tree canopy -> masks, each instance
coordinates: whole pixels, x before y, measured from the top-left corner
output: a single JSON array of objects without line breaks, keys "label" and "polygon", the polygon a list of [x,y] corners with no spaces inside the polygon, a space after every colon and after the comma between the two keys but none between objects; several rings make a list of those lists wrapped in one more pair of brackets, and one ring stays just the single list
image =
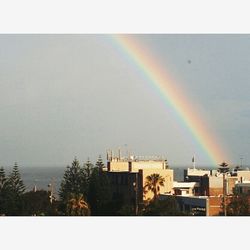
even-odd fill
[{"label": "tree canopy", "polygon": [[146,181],[144,187],[144,192],[146,193],[151,191],[152,193],[153,191],[154,197],[153,195],[153,200],[157,199],[160,190],[160,186],[164,186],[164,183],[165,179],[161,176],[158,174],[154,173],[146,177]]},{"label": "tree canopy", "polygon": [[90,205],[92,215],[111,215],[110,212],[112,195],[111,190],[109,179],[106,172],[103,171],[103,169],[104,165],[101,157],[99,155],[99,157],[92,172],[90,176],[89,183],[89,187],[88,194],[87,198]]},{"label": "tree canopy", "polygon": [[232,216],[246,216],[250,215],[250,198],[248,194],[242,194],[235,192],[232,197],[228,197],[229,201],[226,208],[227,208],[227,215]]},{"label": "tree canopy", "polygon": [[6,178],[5,173],[3,168],[0,169],[0,201],[1,199],[0,212],[1,214],[10,215],[21,215],[21,197],[22,195],[25,191],[25,187],[19,171],[19,168],[17,163],[15,163],[10,174],[9,174]]},{"label": "tree canopy", "polygon": [[88,160],[86,164],[82,167],[77,159],[75,158],[72,163],[71,166],[67,166],[66,171],[65,171],[59,192],[59,195],[61,203],[61,210],[67,215],[73,215],[71,214],[78,215],[80,214],[85,215],[89,215],[85,211],[80,213],[77,208],[76,204],[73,204],[73,200],[76,203],[81,204],[81,202],[86,202],[86,198],[88,194],[90,176],[93,168],[91,162]]},{"label": "tree canopy", "polygon": [[151,202],[147,205],[144,208],[141,213],[141,215],[146,216],[176,216],[183,215],[183,214],[180,210],[179,206],[175,198],[176,197],[170,196],[165,200],[161,200],[157,199]]}]

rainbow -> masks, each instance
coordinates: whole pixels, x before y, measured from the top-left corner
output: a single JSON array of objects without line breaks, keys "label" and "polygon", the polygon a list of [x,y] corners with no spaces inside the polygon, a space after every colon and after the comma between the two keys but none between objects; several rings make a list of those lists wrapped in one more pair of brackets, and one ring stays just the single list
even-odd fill
[{"label": "rainbow", "polygon": [[227,159],[215,137],[211,135],[198,114],[182,92],[182,90],[177,88],[175,82],[166,71],[158,62],[156,58],[151,54],[149,50],[145,49],[141,43],[130,35],[113,35],[112,39],[122,51],[144,74],[148,81],[147,81],[158,93],[165,105],[172,108],[184,127],[186,127],[190,132],[192,136],[209,158],[213,164],[217,165],[225,159]]}]

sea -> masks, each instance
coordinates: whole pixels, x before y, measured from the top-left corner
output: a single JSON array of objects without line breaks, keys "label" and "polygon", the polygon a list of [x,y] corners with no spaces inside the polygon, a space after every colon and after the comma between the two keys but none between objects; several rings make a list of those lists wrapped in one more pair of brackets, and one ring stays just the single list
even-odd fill
[{"label": "sea", "polygon": [[[19,167],[19,171],[22,179],[26,188],[26,191],[31,191],[36,186],[37,191],[38,190],[42,189],[44,190],[48,190],[50,184],[51,185],[52,185],[55,193],[58,193],[63,176],[66,169],[66,167],[64,166],[37,166],[35,167]],[[175,167],[174,170],[174,180],[179,181],[183,181],[184,173],[184,167]],[[11,171],[13,167],[4,167],[7,176]]]},{"label": "sea", "polygon": [[[35,186],[37,191],[38,190],[51,190],[50,186],[54,187],[53,188],[53,191],[56,196],[58,196],[58,192],[60,188],[60,186],[66,167],[64,166],[37,166],[33,167],[19,167],[19,171],[24,184],[26,189],[26,191],[30,191],[34,189]],[[4,167],[7,176],[11,171],[13,167]]]},{"label": "sea", "polygon": [[[62,181],[65,170],[66,170],[66,166],[37,166],[33,167],[29,166],[30,167],[19,167],[19,171],[22,179],[26,188],[26,191],[30,191],[34,189],[35,186],[37,190],[48,190],[50,189],[50,185],[53,186],[53,191],[56,196],[58,196],[58,192],[60,188],[61,181]],[[174,181],[184,181],[184,169],[187,169],[187,167],[181,166],[178,167],[172,167],[170,168],[174,170]],[[12,168],[13,167],[4,167],[7,176],[9,174]],[[202,167],[202,169],[211,169],[213,168],[206,167]]]}]

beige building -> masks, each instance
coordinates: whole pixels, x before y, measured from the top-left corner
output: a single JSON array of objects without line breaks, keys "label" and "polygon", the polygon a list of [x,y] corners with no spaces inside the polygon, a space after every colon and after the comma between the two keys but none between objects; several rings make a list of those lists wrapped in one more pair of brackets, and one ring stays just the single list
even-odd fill
[{"label": "beige building", "polygon": [[197,182],[178,182],[174,181],[173,186],[173,193],[174,195],[191,196],[195,196],[195,190],[200,187],[200,184]]},{"label": "beige building", "polygon": [[[158,157],[145,157],[141,158],[133,156],[125,157],[121,157],[119,153],[118,156],[114,156],[108,152],[107,157],[107,170],[109,175],[113,181],[114,190],[123,194],[124,197],[127,197],[126,200],[129,200],[133,195],[135,188],[130,186],[132,185],[137,186],[137,195],[138,200],[143,201],[149,200],[153,198],[153,193],[151,192],[144,193],[143,189],[146,183],[146,178],[152,174],[158,174],[164,178],[164,186],[160,187],[159,194],[170,194],[172,190],[173,186],[173,170],[167,167],[165,159]],[[128,179],[128,181],[123,182],[119,183],[114,181],[116,177],[121,179]],[[129,196],[128,193],[132,193]]]},{"label": "beige building", "polygon": [[238,170],[237,173],[238,181],[242,182],[246,181],[250,181],[250,171],[248,170]]}]

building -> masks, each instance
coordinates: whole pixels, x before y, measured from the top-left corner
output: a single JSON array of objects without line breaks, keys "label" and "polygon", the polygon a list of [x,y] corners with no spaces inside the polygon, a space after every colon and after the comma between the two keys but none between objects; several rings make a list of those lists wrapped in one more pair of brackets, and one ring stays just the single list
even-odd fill
[{"label": "building", "polygon": [[174,181],[173,184],[173,193],[174,195],[191,196],[195,196],[197,192],[198,189],[199,191],[200,184],[197,182],[178,182]]},{"label": "building", "polygon": [[143,192],[142,171],[135,172],[123,171],[114,171],[110,172],[107,172],[108,177],[109,177],[112,188],[113,198],[116,202],[124,204],[131,204],[138,205],[142,203],[143,201]]},{"label": "building", "polygon": [[[176,195],[175,198],[178,204],[181,211],[188,214],[188,215],[209,216],[218,216],[221,211],[221,204],[222,200],[221,197],[197,196],[190,196]],[[160,195],[160,199],[163,200],[168,198],[168,195]]]},{"label": "building", "polygon": [[[184,181],[188,183],[191,182],[195,182],[200,184],[196,186],[196,190],[195,195],[202,196],[218,196],[223,194],[223,175],[216,170],[209,170],[199,169],[189,168],[186,170],[184,170]],[[239,176],[228,173],[227,175],[226,173],[226,194],[229,195],[233,194],[233,189],[235,185],[235,184],[240,178]],[[243,173],[243,170],[241,176],[245,176],[240,179],[244,178],[248,178],[248,173]],[[249,173],[249,181],[250,179],[250,171],[248,171]]]},{"label": "building", "polygon": [[237,182],[235,185],[235,192],[239,194],[245,194],[250,195],[250,181],[246,181],[242,182]]},{"label": "building", "polygon": [[237,173],[238,181],[242,182],[246,181],[250,181],[250,171],[248,170],[238,170]]},{"label": "building", "polygon": [[152,174],[158,174],[164,178],[164,186],[160,187],[159,192],[161,194],[171,194],[173,187],[173,170],[169,169],[164,158],[160,157],[137,157],[133,156],[123,157],[121,156],[120,151],[117,156],[111,151],[107,153],[107,172],[111,182],[113,192],[113,196],[119,197],[121,199],[127,204],[137,204],[149,200],[153,199],[153,192],[144,193],[144,187],[146,183],[146,178]]},{"label": "building", "polygon": [[[200,215],[207,215],[211,216],[218,215],[221,211],[222,200],[223,190],[223,176],[216,170],[202,169],[193,168],[184,169],[184,183],[180,182],[176,184],[174,182],[174,193],[182,211],[189,214]],[[233,193],[232,192],[235,182],[237,178],[232,179],[227,178],[228,184],[227,188],[229,193]]]},{"label": "building", "polygon": [[184,170],[184,181],[189,182],[199,182],[202,176],[208,175],[209,177],[210,173],[210,170],[204,169],[188,168]]}]

